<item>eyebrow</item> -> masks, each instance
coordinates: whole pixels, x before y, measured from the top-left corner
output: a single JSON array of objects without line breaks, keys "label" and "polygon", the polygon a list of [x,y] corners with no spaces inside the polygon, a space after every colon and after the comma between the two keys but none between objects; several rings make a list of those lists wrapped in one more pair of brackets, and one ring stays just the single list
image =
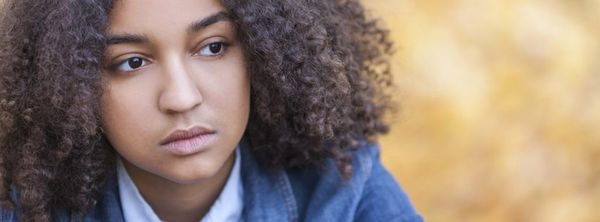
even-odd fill
[{"label": "eyebrow", "polygon": [[108,45],[121,44],[139,44],[148,42],[150,40],[145,35],[135,34],[120,34],[118,35],[109,35],[107,39],[107,43]]},{"label": "eyebrow", "polygon": [[[192,23],[187,29],[187,33],[194,33],[202,30],[211,25],[221,21],[231,21],[230,15],[223,11],[221,11],[206,17],[198,21]],[[126,34],[108,35],[107,38],[107,45],[124,44],[138,44],[145,43],[149,42],[149,38],[147,36],[138,34],[124,33]]]},{"label": "eyebrow", "polygon": [[231,21],[231,19],[230,15],[223,11],[221,11],[206,17],[198,21],[194,22],[190,25],[188,29],[188,33],[194,33],[206,28],[207,27],[218,22],[223,21]]}]

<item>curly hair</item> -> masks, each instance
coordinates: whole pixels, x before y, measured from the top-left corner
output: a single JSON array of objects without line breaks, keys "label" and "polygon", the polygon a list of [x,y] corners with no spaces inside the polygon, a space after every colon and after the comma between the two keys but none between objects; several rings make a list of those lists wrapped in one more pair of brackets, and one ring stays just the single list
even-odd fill
[{"label": "curly hair", "polygon": [[[388,61],[392,51],[392,44],[387,37],[388,31],[378,24],[378,20],[367,17],[363,6],[356,0],[299,1],[295,0],[220,0],[237,25],[239,38],[243,45],[251,82],[251,112],[246,134],[253,152],[261,164],[270,167],[300,167],[310,165],[323,166],[325,159],[334,159],[343,177],[351,176],[351,152],[365,142],[374,142],[377,136],[388,131],[384,116],[392,108],[389,91],[392,81]],[[102,71],[102,56],[106,47],[105,32],[113,0],[4,0],[0,27],[0,204],[4,207],[19,206],[26,221],[49,221],[55,208],[66,209],[81,215],[94,206],[107,179],[113,175],[116,153],[103,135],[100,113],[100,98],[103,92]]]}]

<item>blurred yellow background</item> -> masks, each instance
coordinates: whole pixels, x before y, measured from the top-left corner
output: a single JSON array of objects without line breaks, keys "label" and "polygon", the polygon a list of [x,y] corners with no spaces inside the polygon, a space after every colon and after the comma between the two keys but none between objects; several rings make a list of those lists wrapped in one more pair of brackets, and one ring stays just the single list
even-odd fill
[{"label": "blurred yellow background", "polygon": [[395,78],[398,87],[395,98],[401,106],[390,133],[381,140],[383,161],[401,183],[427,221],[600,221],[600,145],[600,34],[600,0],[362,0],[373,16],[382,17],[384,25],[391,29],[391,37],[395,42],[396,54],[393,59]]}]

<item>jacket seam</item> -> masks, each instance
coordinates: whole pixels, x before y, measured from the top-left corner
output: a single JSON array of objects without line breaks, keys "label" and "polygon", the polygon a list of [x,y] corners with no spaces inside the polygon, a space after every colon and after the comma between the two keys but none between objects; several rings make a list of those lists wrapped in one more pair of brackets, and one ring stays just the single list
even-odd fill
[{"label": "jacket seam", "polygon": [[293,194],[291,189],[291,185],[288,178],[287,177],[284,172],[280,172],[277,176],[276,182],[276,186],[283,196],[287,210],[288,214],[288,217],[289,221],[298,221],[298,217],[297,206],[294,195]]}]

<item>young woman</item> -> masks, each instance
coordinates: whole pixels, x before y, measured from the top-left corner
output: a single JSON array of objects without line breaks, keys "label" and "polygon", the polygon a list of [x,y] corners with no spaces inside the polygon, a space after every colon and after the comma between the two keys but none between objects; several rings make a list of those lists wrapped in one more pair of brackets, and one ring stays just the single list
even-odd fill
[{"label": "young woman", "polygon": [[382,118],[390,107],[386,88],[391,82],[386,60],[391,46],[384,30],[365,17],[363,7],[355,0],[176,0],[4,0],[0,32],[0,174],[1,221],[354,221],[422,221],[405,194],[379,161],[376,136],[386,132],[387,127]]}]

